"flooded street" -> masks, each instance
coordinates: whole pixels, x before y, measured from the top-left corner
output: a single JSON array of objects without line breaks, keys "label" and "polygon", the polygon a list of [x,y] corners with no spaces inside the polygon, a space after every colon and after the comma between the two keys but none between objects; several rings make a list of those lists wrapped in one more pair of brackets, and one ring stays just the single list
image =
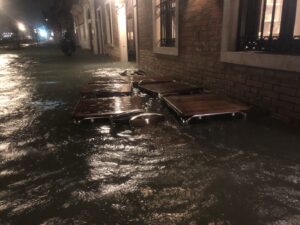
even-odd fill
[{"label": "flooded street", "polygon": [[189,126],[182,126],[172,112],[159,100],[142,95],[144,108],[148,111],[162,113],[167,117],[167,121],[160,125],[141,129],[131,129],[128,124],[90,123],[74,124],[72,120],[72,111],[79,98],[79,91],[92,77],[103,75],[116,75],[128,68],[134,68],[134,64],[124,64],[84,52],[80,52],[72,58],[65,57],[56,48],[34,48],[0,53],[0,224],[43,225],[95,224],[106,225],[174,225],[300,225],[300,133],[268,120],[221,119],[199,122]]}]

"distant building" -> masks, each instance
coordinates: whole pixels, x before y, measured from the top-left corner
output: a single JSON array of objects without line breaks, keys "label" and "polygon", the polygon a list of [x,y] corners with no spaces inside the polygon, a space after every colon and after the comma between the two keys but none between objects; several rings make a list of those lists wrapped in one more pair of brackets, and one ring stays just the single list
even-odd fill
[{"label": "distant building", "polygon": [[10,37],[14,35],[15,35],[16,31],[16,26],[10,18],[6,16],[0,14],[0,39],[2,40]]},{"label": "distant building", "polygon": [[77,43],[82,49],[90,49],[96,54],[108,54],[123,61],[134,60],[136,59],[136,50],[135,46],[136,42],[135,36],[136,32],[136,25],[134,21],[134,13],[136,10],[136,5],[130,1],[116,0],[78,0],[76,4],[73,5],[71,12],[74,19]]}]

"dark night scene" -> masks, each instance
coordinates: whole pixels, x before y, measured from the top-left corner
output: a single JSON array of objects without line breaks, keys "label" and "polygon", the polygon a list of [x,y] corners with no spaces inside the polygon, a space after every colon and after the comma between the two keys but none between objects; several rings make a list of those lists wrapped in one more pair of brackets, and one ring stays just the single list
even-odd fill
[{"label": "dark night scene", "polygon": [[0,0],[0,225],[300,225],[300,0]]}]

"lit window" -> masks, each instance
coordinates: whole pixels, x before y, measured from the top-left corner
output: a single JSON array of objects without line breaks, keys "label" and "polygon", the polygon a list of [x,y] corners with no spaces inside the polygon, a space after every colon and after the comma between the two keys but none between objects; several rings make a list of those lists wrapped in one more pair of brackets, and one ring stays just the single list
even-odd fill
[{"label": "lit window", "polygon": [[269,0],[265,1],[262,1],[261,4],[260,25],[259,37],[260,36],[265,37],[273,36],[271,37],[278,37],[280,33],[280,28],[282,13],[283,4],[283,0],[277,0],[276,2],[273,0]]},{"label": "lit window", "polygon": [[278,52],[294,53],[299,54],[300,52],[299,42],[300,28],[300,0],[240,0],[240,14],[238,42],[238,50],[256,50]]}]

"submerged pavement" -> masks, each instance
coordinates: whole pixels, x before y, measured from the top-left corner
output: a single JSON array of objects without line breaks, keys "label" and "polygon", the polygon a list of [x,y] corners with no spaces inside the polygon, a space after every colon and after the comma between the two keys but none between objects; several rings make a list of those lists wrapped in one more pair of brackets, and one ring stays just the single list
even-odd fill
[{"label": "submerged pavement", "polygon": [[9,52],[0,52],[0,224],[43,225],[95,224],[108,225],[167,225],[171,224],[202,225],[298,225],[300,220],[300,132],[284,127],[269,119],[256,120],[222,119],[205,121],[187,126],[181,126],[173,114],[158,100],[142,95],[145,109],[164,113],[168,118],[165,123],[149,128],[132,130],[127,124],[111,126],[107,123],[83,123],[77,126],[72,122],[71,113],[79,97],[79,91],[88,80],[100,74],[115,75],[127,68],[134,68],[133,64],[124,64],[82,52],[71,58],[63,56],[58,49],[48,48],[35,48]]}]

